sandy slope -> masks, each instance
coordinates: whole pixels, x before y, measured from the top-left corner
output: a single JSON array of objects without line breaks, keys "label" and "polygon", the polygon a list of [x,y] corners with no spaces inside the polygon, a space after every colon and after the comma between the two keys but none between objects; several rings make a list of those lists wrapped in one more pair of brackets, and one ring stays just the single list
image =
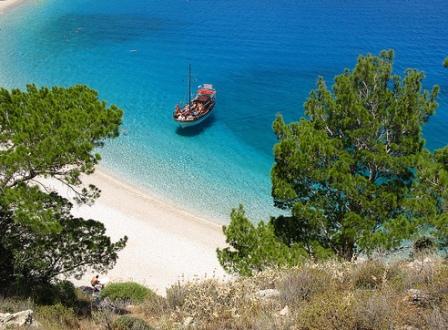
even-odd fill
[{"label": "sandy slope", "polygon": [[[216,258],[216,248],[225,244],[225,240],[221,230],[221,226],[184,211],[119,180],[108,173],[102,168],[83,181],[97,185],[102,190],[102,194],[93,207],[85,206],[75,207],[74,211],[75,215],[101,220],[106,226],[108,233],[114,240],[126,234],[129,238],[128,246],[120,253],[120,258],[115,268],[106,275],[112,280],[135,280],[157,290],[163,294],[166,287],[181,279],[191,279],[195,277],[214,276],[221,278],[225,275]],[[79,284],[88,282],[89,274]]]}]

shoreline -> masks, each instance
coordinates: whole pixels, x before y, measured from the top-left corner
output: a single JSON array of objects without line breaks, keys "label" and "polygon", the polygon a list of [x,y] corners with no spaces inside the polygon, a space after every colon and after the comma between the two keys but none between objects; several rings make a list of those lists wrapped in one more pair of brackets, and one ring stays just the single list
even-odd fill
[{"label": "shoreline", "polygon": [[151,201],[159,206],[177,213],[182,216],[185,216],[193,218],[200,222],[221,228],[224,225],[230,220],[230,210],[227,218],[221,218],[209,216],[200,212],[199,210],[185,208],[177,205],[175,201],[154,191],[143,185],[139,185],[126,178],[125,176],[103,165],[96,165],[94,175],[106,177],[109,180],[143,198]]},{"label": "shoreline", "polygon": [[[102,167],[97,167],[95,173],[82,179],[85,184],[94,184],[103,192],[93,206],[81,205],[74,205],[72,213],[76,216],[98,220],[105,224],[107,234],[114,241],[126,234],[129,238],[127,246],[119,253],[119,258],[115,267],[106,274],[111,281],[135,281],[147,286],[163,295],[166,288],[178,282],[211,277],[222,279],[229,277],[219,264],[216,253],[216,248],[226,246],[224,236],[220,224],[188,212],[169,203],[153,194],[148,193],[112,174]],[[93,273],[89,272],[80,280],[71,279],[77,285],[87,285]],[[67,188],[55,187],[61,194],[66,196],[70,194]]]},{"label": "shoreline", "polygon": [[0,0],[0,15],[7,13],[5,12],[12,9],[18,6],[26,0]]}]

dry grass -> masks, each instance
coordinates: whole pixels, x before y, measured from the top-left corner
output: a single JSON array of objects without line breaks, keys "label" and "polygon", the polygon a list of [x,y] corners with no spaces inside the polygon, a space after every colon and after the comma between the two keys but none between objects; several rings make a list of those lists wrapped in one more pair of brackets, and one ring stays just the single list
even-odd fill
[{"label": "dry grass", "polygon": [[[178,283],[167,290],[166,298],[150,294],[143,302],[127,307],[130,316],[145,320],[147,324],[156,329],[202,329],[206,330],[227,329],[253,329],[259,330],[282,329],[351,329],[364,330],[387,329],[448,329],[448,262],[437,258],[425,256],[411,262],[403,261],[389,264],[378,261],[368,261],[358,264],[334,261],[305,264],[299,268],[287,269],[273,269],[265,271],[248,278],[238,278],[225,282],[209,279]],[[90,316],[74,318],[72,311],[57,307],[38,310],[38,315],[48,329],[113,329],[113,325],[118,316],[113,313],[105,311],[93,311]],[[0,309],[16,310],[22,307],[30,306],[30,302],[0,299]],[[268,298],[262,298],[256,292],[267,289],[279,290],[276,294]]]}]

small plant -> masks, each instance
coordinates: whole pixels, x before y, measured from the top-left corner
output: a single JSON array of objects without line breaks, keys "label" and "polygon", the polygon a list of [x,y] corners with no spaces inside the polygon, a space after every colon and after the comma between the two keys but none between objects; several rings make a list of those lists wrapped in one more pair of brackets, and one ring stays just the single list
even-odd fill
[{"label": "small plant", "polygon": [[177,283],[173,285],[169,288],[166,291],[166,296],[167,302],[169,307],[173,309],[180,308],[184,305],[186,297],[188,293],[188,290],[186,286],[181,285],[181,284],[182,283],[178,282]]},{"label": "small plant", "polygon": [[55,304],[57,305],[43,306],[38,307],[36,313],[36,317],[38,321],[44,324],[46,328],[71,328],[69,329],[77,328],[79,325],[78,320],[72,308],[68,308],[60,304]]},{"label": "small plant", "polygon": [[125,315],[119,317],[113,322],[112,327],[113,330],[152,330],[153,328],[148,325],[144,320],[130,316]]},{"label": "small plant", "polygon": [[113,283],[106,286],[101,292],[101,298],[108,298],[114,301],[115,300],[129,301],[133,303],[142,302],[146,298],[150,296],[155,294],[153,291],[137,283],[133,282],[124,282],[122,283]]}]

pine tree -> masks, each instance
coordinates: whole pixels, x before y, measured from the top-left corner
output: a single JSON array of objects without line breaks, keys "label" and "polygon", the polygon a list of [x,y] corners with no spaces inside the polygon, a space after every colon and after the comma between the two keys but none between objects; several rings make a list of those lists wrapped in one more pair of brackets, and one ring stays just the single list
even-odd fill
[{"label": "pine tree", "polygon": [[[376,249],[392,249],[400,246],[402,242],[424,232],[438,237],[440,242],[447,237],[448,148],[444,148],[432,153],[425,148],[422,127],[434,113],[438,105],[436,99],[439,90],[436,85],[431,91],[424,90],[422,84],[424,73],[408,68],[403,78],[392,73],[393,51],[384,51],[378,56],[360,56],[354,69],[345,71],[336,77],[332,89],[328,88],[323,78],[318,80],[316,89],[311,92],[305,104],[305,117],[296,122],[287,124],[279,115],[273,125],[278,141],[274,148],[275,162],[272,171],[272,194],[275,206],[287,211],[290,215],[271,219],[270,224],[278,241],[291,247],[304,249],[310,257],[321,258],[333,254],[348,260],[362,253],[370,253]],[[238,234],[245,240],[245,232]],[[233,221],[230,226],[238,227]]]}]

